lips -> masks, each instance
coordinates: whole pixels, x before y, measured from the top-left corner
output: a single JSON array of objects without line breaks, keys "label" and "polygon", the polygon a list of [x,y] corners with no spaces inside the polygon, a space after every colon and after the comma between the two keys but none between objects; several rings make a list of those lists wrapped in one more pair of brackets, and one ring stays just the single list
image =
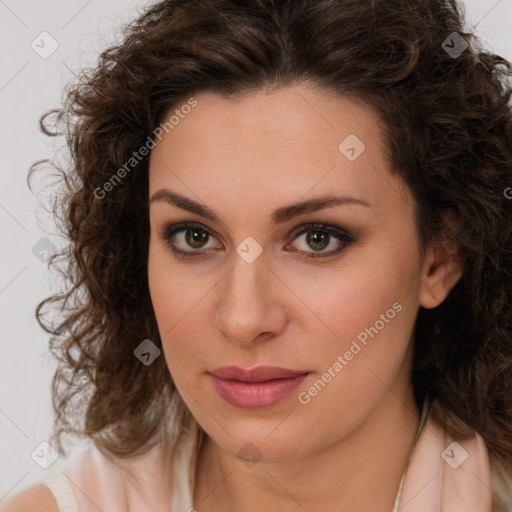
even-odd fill
[{"label": "lips", "polygon": [[261,366],[250,369],[244,369],[234,366],[225,366],[216,369],[211,372],[211,374],[222,379],[243,381],[246,382],[263,382],[275,379],[281,379],[297,377],[309,373],[306,371],[301,371],[291,370],[275,366]]},{"label": "lips", "polygon": [[224,366],[209,372],[218,394],[232,406],[246,408],[255,408],[268,407],[277,403],[286,397],[305,379],[309,372],[292,370],[274,366],[261,366],[251,369],[245,369],[234,366]]}]

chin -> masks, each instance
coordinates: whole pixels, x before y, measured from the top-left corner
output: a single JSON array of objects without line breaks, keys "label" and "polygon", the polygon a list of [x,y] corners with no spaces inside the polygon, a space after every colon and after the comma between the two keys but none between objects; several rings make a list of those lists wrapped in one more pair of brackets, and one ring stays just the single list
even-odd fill
[{"label": "chin", "polygon": [[237,428],[229,428],[231,436],[224,431],[217,430],[208,434],[212,439],[216,443],[225,451],[236,457],[249,466],[256,463],[269,463],[290,462],[299,458],[307,451],[309,446],[306,442],[312,443],[311,434],[302,436],[299,432],[295,433],[284,428],[276,429],[278,422],[264,427],[256,425],[251,426],[247,420]]}]

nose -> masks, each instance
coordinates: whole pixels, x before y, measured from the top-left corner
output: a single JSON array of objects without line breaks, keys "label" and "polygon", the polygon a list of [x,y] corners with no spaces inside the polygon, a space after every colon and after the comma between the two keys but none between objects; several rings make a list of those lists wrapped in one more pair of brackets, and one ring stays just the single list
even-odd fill
[{"label": "nose", "polygon": [[231,341],[238,344],[249,345],[259,340],[271,338],[284,330],[287,319],[286,310],[279,293],[279,287],[284,287],[267,266],[266,259],[262,253],[253,263],[248,263],[235,254],[234,265],[224,278],[217,286],[218,300],[215,327]]}]

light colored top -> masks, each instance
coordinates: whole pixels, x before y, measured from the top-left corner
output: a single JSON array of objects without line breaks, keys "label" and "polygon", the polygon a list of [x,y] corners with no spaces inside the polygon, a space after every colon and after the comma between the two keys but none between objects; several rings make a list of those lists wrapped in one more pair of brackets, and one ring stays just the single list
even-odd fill
[{"label": "light colored top", "polygon": [[[123,470],[108,460],[91,441],[78,452],[52,469],[42,482],[47,485],[55,497],[61,512],[125,512],[129,511],[162,512],[190,512],[194,511],[193,494],[195,474],[195,464],[199,446],[198,427],[195,423],[172,454],[165,453],[158,446],[138,458],[122,463],[134,473],[132,478]],[[494,497],[491,488],[491,472],[487,449],[482,438],[477,433],[472,439],[455,443],[445,431],[431,419],[430,412],[424,407],[417,435],[398,490],[393,511],[414,512],[497,512],[507,509],[502,501]]]}]

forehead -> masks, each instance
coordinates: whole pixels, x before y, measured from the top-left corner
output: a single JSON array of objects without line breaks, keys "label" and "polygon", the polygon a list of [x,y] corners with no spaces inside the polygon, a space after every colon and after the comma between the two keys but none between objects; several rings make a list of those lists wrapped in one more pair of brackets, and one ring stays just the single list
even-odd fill
[{"label": "forehead", "polygon": [[190,148],[208,145],[250,146],[262,142],[272,145],[293,144],[300,140],[309,141],[325,141],[324,147],[331,142],[336,143],[344,135],[357,132],[361,138],[379,136],[379,130],[371,130],[380,122],[377,114],[360,100],[342,98],[327,90],[304,85],[295,85],[270,92],[260,90],[232,97],[228,97],[211,92],[204,92],[194,95],[196,105],[178,118],[174,113],[187,105],[185,101],[174,106],[166,117],[174,117],[174,124],[163,137],[185,144]]},{"label": "forehead", "polygon": [[[399,183],[392,183],[396,178],[389,173],[384,158],[379,118],[375,112],[361,102],[338,97],[334,93],[305,86],[292,86],[272,92],[258,91],[231,98],[208,92],[193,95],[197,104],[191,109],[184,109],[177,123],[163,134],[150,154],[150,196],[161,187],[170,188],[184,195],[206,198],[225,197],[242,200],[258,194],[260,202],[271,204],[278,196],[281,203],[291,202],[307,195],[312,196],[334,191],[348,195],[363,195],[367,202],[379,204],[384,185],[391,185],[396,193],[402,194]],[[180,110],[180,105],[175,105],[168,116]]]}]

